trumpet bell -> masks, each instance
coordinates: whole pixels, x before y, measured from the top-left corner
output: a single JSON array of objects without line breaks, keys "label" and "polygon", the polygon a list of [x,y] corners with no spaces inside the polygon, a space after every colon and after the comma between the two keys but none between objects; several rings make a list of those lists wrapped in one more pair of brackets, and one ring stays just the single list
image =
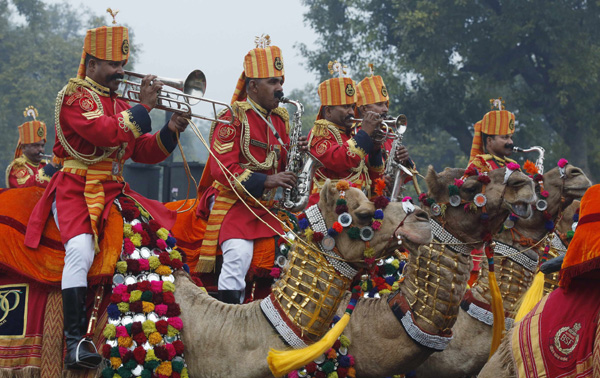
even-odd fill
[{"label": "trumpet bell", "polygon": [[205,92],[207,83],[206,78],[204,74],[201,70],[197,69],[189,74],[185,81],[181,90],[187,95],[193,98],[186,98],[186,101],[191,105],[195,105],[200,102],[200,98],[204,97]]}]

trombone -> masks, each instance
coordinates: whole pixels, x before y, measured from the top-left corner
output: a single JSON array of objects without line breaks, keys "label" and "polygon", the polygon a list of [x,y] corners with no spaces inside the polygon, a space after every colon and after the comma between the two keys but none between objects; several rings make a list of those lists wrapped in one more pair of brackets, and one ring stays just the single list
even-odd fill
[{"label": "trombone", "polygon": [[[189,74],[185,80],[174,79],[159,77],[155,79],[161,81],[167,86],[174,88],[182,92],[182,93],[161,89],[158,96],[157,104],[155,108],[175,113],[183,114],[187,113],[196,118],[230,125],[233,121],[233,111],[230,105],[226,103],[209,99],[203,97],[206,90],[206,78],[204,74],[201,70],[194,70]],[[120,81],[124,86],[122,97],[126,100],[140,104],[140,97],[141,83],[123,78]],[[201,102],[212,104],[213,116],[208,116],[192,113],[191,107]],[[230,120],[222,119],[218,119],[218,112],[216,106],[221,106],[227,108],[232,116]],[[125,74],[130,77],[144,78],[147,75],[125,70]]]},{"label": "trombone", "polygon": [[[405,114],[401,114],[395,118],[391,117],[380,121],[383,125],[382,130],[384,137],[390,139],[397,139],[399,134],[394,130],[399,130],[402,135],[406,129],[407,123],[407,118]],[[363,119],[351,118],[350,120],[356,123],[363,122]]]}]

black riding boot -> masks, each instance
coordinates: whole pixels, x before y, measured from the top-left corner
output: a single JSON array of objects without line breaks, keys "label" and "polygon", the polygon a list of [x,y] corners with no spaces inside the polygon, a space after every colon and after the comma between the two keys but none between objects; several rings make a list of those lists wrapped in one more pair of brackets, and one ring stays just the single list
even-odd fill
[{"label": "black riding boot", "polygon": [[219,300],[225,303],[234,304],[240,304],[241,300],[242,292],[241,290],[220,290],[218,291],[219,295]]},{"label": "black riding boot", "polygon": [[87,325],[85,309],[85,303],[87,287],[76,287],[62,290],[64,321],[64,333],[66,340],[67,351],[64,363],[66,369],[72,369],[85,368],[89,369],[96,368],[103,359],[97,352],[92,342],[84,339],[86,331]]}]

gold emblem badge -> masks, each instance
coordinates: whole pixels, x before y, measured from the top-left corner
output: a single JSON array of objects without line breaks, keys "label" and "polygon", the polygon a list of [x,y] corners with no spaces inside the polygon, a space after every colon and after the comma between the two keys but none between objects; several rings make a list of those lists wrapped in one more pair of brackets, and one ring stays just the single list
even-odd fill
[{"label": "gold emblem badge", "polygon": [[513,131],[514,129],[514,120],[511,118],[509,121],[509,130]]},{"label": "gold emblem badge", "polygon": [[283,70],[283,62],[280,57],[276,57],[274,61],[274,68],[279,71]]},{"label": "gold emblem badge", "polygon": [[316,154],[319,156],[323,155],[329,148],[331,145],[330,141],[326,140],[324,140],[316,146]]},{"label": "gold emblem badge", "polygon": [[381,91],[382,96],[387,97],[388,97],[388,92],[385,86],[382,86]]},{"label": "gold emblem badge", "polygon": [[230,125],[222,125],[219,129],[217,134],[219,139],[223,142],[229,142],[233,140],[236,134],[236,131],[234,127]]},{"label": "gold emblem badge", "polygon": [[129,53],[129,47],[130,49],[129,42],[127,39],[125,39],[122,44],[122,45],[121,49],[123,54],[126,55]]},{"label": "gold emblem badge", "polygon": [[79,102],[80,106],[84,111],[88,112],[94,109],[94,102],[91,98],[87,97],[82,97]]},{"label": "gold emblem badge", "polygon": [[350,97],[354,96],[355,94],[355,89],[353,85],[351,84],[347,84],[345,90],[346,95]]},{"label": "gold emblem badge", "polygon": [[576,347],[580,339],[579,331],[582,327],[580,323],[577,322],[571,327],[566,326],[559,329],[556,333],[554,337],[554,341],[553,345],[550,345],[550,349],[554,357],[562,361],[566,361],[568,355],[572,353]]},{"label": "gold emblem badge", "polygon": [[39,137],[43,137],[44,135],[44,130],[43,126],[40,126],[37,130],[37,136]]}]

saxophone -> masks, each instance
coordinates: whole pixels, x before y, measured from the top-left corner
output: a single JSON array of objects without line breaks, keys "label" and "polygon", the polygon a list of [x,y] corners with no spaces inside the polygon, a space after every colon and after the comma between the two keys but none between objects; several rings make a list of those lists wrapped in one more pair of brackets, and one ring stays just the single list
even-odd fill
[{"label": "saxophone", "polygon": [[535,165],[541,175],[544,171],[544,156],[545,150],[543,147],[539,146],[533,146],[527,149],[525,149],[518,147],[514,146],[512,151],[525,153],[530,152],[536,152],[538,153],[538,157],[536,160]]},{"label": "saxophone", "polygon": [[303,105],[300,102],[291,100],[285,97],[281,97],[280,102],[294,105],[297,109],[293,116],[292,129],[290,135],[290,146],[287,159],[286,170],[294,173],[297,177],[297,182],[295,187],[284,190],[283,207],[292,212],[299,212],[305,209],[308,202],[313,178],[316,170],[321,164],[311,153],[299,151],[298,144],[299,139],[302,135],[302,124],[301,119],[304,109]]},{"label": "saxophone", "polygon": [[393,136],[394,140],[387,159],[384,174],[394,178],[394,184],[390,197],[392,202],[396,202],[402,190],[404,180],[407,175],[412,177],[414,175],[404,166],[395,160],[396,150],[402,145],[403,135],[407,127],[407,117],[402,114],[396,118],[396,130]]}]

